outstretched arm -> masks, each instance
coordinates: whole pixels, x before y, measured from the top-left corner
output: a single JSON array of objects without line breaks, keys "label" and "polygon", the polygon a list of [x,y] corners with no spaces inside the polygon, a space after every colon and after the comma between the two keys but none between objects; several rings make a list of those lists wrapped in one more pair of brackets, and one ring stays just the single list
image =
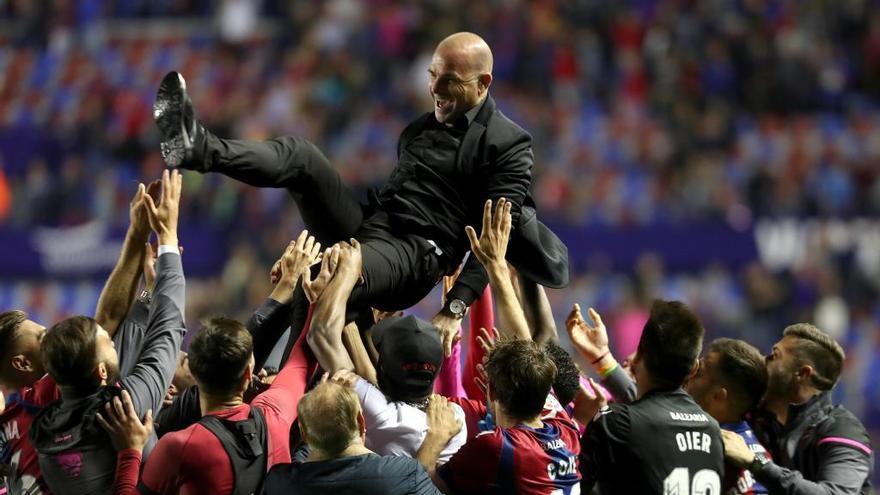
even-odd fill
[{"label": "outstretched arm", "polygon": [[[340,369],[353,369],[354,365],[343,343],[342,336],[345,321],[346,305],[352,290],[360,276],[362,267],[360,244],[352,238],[351,244],[341,243],[334,246],[330,256],[323,261],[321,271],[330,271],[331,260],[335,257],[338,261],[333,276],[323,293],[318,296],[308,337],[308,343],[322,368],[331,374]],[[309,286],[310,282],[303,282]],[[311,290],[307,288],[307,293]]]},{"label": "outstretched arm", "polygon": [[119,258],[99,297],[95,313],[95,320],[113,337],[122,321],[128,313],[137,290],[144,257],[150,254],[147,250],[147,243],[150,233],[150,226],[144,206],[145,196],[156,193],[160,181],[155,181],[147,187],[142,184],[138,184],[138,189],[130,204],[130,222]]},{"label": "outstretched arm", "polygon": [[440,455],[450,440],[458,434],[463,425],[455,415],[449,402],[445,397],[435,394],[430,396],[426,410],[428,430],[422,444],[416,454],[416,458],[430,475],[435,471]]},{"label": "outstretched arm", "polygon": [[377,379],[375,367],[370,359],[369,354],[364,343],[364,338],[356,324],[353,322],[346,325],[343,330],[343,342],[353,363],[355,373],[370,383],[377,385]]},{"label": "outstretched arm", "polygon": [[270,280],[275,288],[266,300],[247,321],[246,325],[253,338],[255,369],[258,370],[262,368],[280,338],[288,327],[290,306],[294,290],[300,278],[309,267],[316,262],[321,251],[321,244],[317,242],[304,230],[295,241],[291,241],[270,272]]},{"label": "outstretched arm", "polygon": [[611,353],[609,348],[607,332],[601,317],[593,308],[589,308],[590,324],[584,319],[579,305],[575,304],[566,321],[566,327],[571,341],[576,350],[590,363],[605,385],[618,402],[628,403],[635,400],[637,393],[636,384],[619,365]]},{"label": "outstretched arm", "polygon": [[869,446],[848,438],[828,437],[819,441],[822,451],[815,480],[808,480],[798,471],[780,466],[771,461],[753,471],[750,466],[758,454],[752,451],[741,436],[733,432],[721,430],[726,460],[738,467],[750,470],[757,480],[774,493],[798,495],[856,495],[860,493],[866,480],[870,476],[871,460],[871,450]]},{"label": "outstretched arm", "polygon": [[172,172],[164,171],[162,181],[162,193],[158,207],[149,195],[145,196],[145,206],[151,227],[157,235],[159,243],[159,254],[156,264],[157,277],[149,314],[143,350],[132,373],[120,379],[123,388],[129,391],[136,411],[141,415],[149,409],[158,410],[174,374],[180,345],[184,334],[185,282],[178,245],[177,229],[182,177],[177,171]]},{"label": "outstretched arm", "polygon": [[[306,345],[308,328],[305,328],[294,343],[290,354],[269,389],[259,395],[252,402],[252,406],[273,410],[290,425],[297,416],[297,404],[305,392],[309,376],[315,369],[315,359]],[[320,246],[305,230],[295,242],[288,246],[281,260],[281,280],[292,281],[290,290],[300,275],[304,275],[320,254]],[[288,288],[284,288],[285,293],[289,293]]]},{"label": "outstretched arm", "polygon": [[528,325],[532,332],[532,338],[537,344],[542,345],[550,340],[557,341],[558,337],[556,325],[551,306],[543,286],[526,278],[520,272],[518,279],[520,298]]},{"label": "outstretched arm", "polygon": [[505,257],[511,228],[511,203],[502,198],[497,203],[494,214],[491,201],[487,201],[484,207],[483,226],[479,239],[472,226],[466,226],[466,232],[471,244],[471,253],[486,267],[493,293],[493,297],[498,313],[499,338],[513,340],[530,340],[531,336],[522,308],[516,296]]}]

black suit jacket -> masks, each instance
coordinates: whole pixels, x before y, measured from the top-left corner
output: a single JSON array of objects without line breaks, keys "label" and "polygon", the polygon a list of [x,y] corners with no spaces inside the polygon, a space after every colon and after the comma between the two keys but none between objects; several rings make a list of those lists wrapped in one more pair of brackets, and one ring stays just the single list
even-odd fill
[{"label": "black suit jacket", "polygon": [[[524,275],[543,286],[558,288],[567,287],[569,280],[568,257],[567,248],[551,230],[537,220],[534,201],[529,192],[533,162],[532,136],[500,112],[491,96],[487,96],[486,100],[468,128],[457,153],[456,166],[471,179],[461,185],[461,194],[468,212],[468,223],[479,231],[482,225],[483,205],[488,198],[496,201],[502,197],[512,202],[513,228],[506,258]],[[482,293],[489,280],[485,270],[475,257],[470,255],[456,283],[447,296],[460,299],[469,304]],[[428,112],[404,128],[398,144],[398,158],[409,141],[418,136],[434,114]],[[459,239],[467,246],[467,237],[462,229]],[[390,187],[394,187],[392,176]]]}]

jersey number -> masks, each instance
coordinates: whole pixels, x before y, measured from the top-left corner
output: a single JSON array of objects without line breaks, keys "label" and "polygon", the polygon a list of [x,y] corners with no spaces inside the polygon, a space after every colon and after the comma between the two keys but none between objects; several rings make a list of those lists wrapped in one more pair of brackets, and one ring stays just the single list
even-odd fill
[{"label": "jersey number", "polygon": [[719,475],[717,472],[707,469],[697,471],[691,480],[688,468],[680,467],[682,468],[676,468],[664,479],[664,495],[720,495],[721,491],[721,484]]}]

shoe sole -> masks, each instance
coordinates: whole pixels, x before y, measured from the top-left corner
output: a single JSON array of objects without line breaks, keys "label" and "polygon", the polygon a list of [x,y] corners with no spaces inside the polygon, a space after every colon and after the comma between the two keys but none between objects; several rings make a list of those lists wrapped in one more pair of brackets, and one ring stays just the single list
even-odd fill
[{"label": "shoe sole", "polygon": [[153,115],[163,137],[160,147],[161,154],[168,168],[180,168],[193,146],[190,132],[186,129],[184,112],[186,111],[187,104],[191,104],[186,93],[186,83],[181,74],[175,72],[167,75],[161,83],[157,97],[153,107]]}]

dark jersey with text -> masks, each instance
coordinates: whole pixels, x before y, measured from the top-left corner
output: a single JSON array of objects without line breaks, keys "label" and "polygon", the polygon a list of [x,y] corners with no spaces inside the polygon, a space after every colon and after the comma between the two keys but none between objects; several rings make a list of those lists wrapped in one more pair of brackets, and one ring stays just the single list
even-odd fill
[{"label": "dark jersey with text", "polygon": [[718,423],[701,409],[685,391],[678,390],[652,391],[631,404],[613,404],[602,409],[588,426],[582,439],[581,460],[584,493],[588,493],[594,484],[598,483],[603,494],[721,495],[724,470],[723,447]]}]

